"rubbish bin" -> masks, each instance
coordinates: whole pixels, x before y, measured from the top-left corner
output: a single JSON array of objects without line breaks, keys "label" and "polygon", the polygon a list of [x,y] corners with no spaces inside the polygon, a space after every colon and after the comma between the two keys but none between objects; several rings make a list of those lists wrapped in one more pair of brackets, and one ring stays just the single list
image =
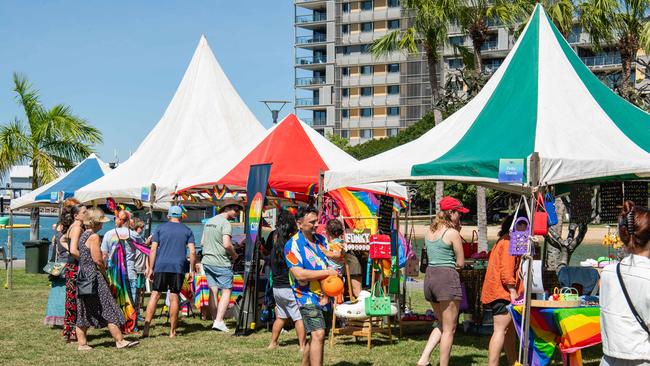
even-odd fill
[{"label": "rubbish bin", "polygon": [[25,248],[25,267],[26,273],[44,273],[43,268],[48,262],[48,254],[50,243],[50,241],[46,239],[40,239],[42,240],[28,241],[24,241],[23,245]]}]

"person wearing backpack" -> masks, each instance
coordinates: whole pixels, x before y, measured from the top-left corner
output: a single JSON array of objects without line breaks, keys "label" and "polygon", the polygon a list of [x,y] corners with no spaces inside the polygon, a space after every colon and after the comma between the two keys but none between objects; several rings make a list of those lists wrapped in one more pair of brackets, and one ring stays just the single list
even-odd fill
[{"label": "person wearing backpack", "polygon": [[140,240],[138,233],[128,228],[131,221],[131,213],[125,210],[121,210],[116,213],[115,220],[115,229],[108,230],[104,235],[101,245],[101,249],[103,260],[107,267],[110,267],[110,262],[118,243],[122,242],[124,247],[126,268],[129,283],[129,287],[132,303],[135,309],[137,320],[143,321],[139,313],[137,294],[138,284],[138,274],[144,272],[148,263],[146,259],[142,261],[142,255],[132,242]]},{"label": "person wearing backpack", "polygon": [[647,208],[637,206],[631,201],[625,201],[618,225],[620,238],[624,244],[628,255],[616,264],[611,264],[605,267],[601,274],[600,291],[601,320],[600,324],[604,357],[599,365],[623,365],[628,366],[650,365],[650,332],[649,328],[650,316],[650,213]]}]

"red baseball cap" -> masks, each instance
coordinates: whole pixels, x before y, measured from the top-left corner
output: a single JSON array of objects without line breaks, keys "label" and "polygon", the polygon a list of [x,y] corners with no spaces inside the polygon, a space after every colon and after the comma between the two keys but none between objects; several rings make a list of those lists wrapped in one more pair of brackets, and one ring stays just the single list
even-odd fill
[{"label": "red baseball cap", "polygon": [[441,210],[445,211],[454,210],[459,212],[465,214],[469,212],[469,211],[470,210],[463,206],[462,202],[454,198],[449,196],[446,196],[442,198],[440,202],[440,206]]}]

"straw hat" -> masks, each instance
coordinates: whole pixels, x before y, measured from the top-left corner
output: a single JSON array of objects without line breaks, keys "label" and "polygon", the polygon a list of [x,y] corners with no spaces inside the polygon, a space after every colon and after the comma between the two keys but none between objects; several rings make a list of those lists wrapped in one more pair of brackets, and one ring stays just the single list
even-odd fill
[{"label": "straw hat", "polygon": [[103,211],[98,208],[94,207],[87,210],[86,214],[86,218],[84,220],[84,225],[91,227],[101,223],[105,223],[110,221],[110,219],[106,217]]}]

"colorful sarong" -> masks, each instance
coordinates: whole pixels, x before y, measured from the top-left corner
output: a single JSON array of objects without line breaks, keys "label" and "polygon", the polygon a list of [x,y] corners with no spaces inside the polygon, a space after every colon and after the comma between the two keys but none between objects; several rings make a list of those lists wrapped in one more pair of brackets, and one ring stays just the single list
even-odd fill
[{"label": "colorful sarong", "polygon": [[[543,366],[549,364],[557,348],[564,354],[576,352],[581,349],[601,343],[600,324],[600,307],[579,307],[577,308],[531,308],[530,332],[531,352],[529,352],[529,361],[532,366]],[[510,311],[513,317],[516,329],[521,339],[522,306],[510,306]]]}]

